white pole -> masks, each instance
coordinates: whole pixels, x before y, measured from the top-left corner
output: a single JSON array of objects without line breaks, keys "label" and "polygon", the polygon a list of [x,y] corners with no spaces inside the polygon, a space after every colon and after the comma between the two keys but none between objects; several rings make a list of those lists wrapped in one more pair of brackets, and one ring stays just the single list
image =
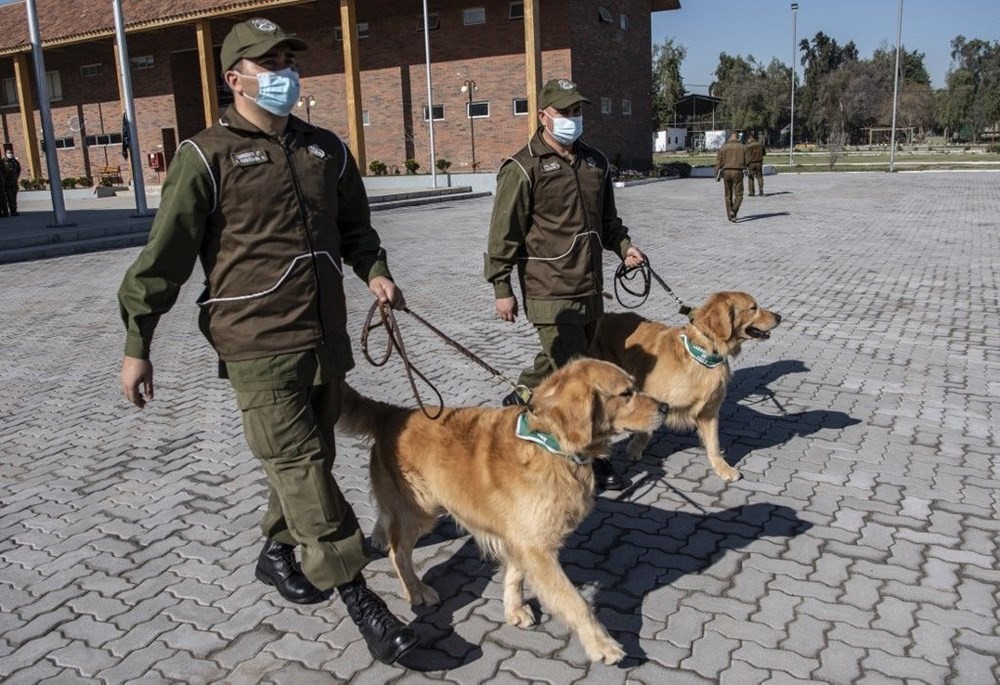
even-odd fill
[{"label": "white pole", "polygon": [[137,216],[147,216],[147,209],[142,166],[139,157],[139,149],[137,129],[135,122],[135,112],[134,101],[130,76],[130,63],[125,32],[121,0],[112,0],[115,21],[116,39],[119,55],[122,87],[129,138],[129,148],[131,160],[133,187],[135,196]]},{"label": "white pole", "polygon": [[[38,105],[43,134],[46,165],[49,178],[50,193],[55,217],[53,227],[73,225],[68,222],[64,202],[61,179],[54,139],[54,134],[49,103],[49,91],[38,25],[37,12],[35,0],[26,0],[26,7],[29,32],[32,49],[36,83],[38,90]],[[30,144],[29,140],[24,143]]]},{"label": "white pole", "polygon": [[789,153],[789,170],[792,171],[794,164],[793,160],[794,142],[794,121],[795,99],[796,66],[797,44],[797,15],[798,3],[791,3],[791,7],[793,15],[792,65],[791,82],[791,106]]},{"label": "white pole", "polygon": [[892,123],[890,161],[890,172],[895,172],[895,166],[896,134],[897,110],[900,63],[901,32],[903,5],[903,0],[899,0],[898,8],[897,31],[894,81]]},{"label": "white pole", "polygon": [[434,136],[433,97],[431,71],[431,63],[429,39],[429,22],[428,5],[427,0],[423,0],[423,14],[427,92],[428,112],[429,137],[430,155],[430,165],[432,177],[432,187],[437,188],[436,161]]}]

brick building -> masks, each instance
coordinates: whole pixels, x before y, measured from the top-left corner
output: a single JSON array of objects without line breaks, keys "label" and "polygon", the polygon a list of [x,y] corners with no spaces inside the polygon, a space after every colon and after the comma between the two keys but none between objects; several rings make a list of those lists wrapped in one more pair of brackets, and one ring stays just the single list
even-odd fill
[{"label": "brick building", "polygon": [[[404,160],[416,159],[427,172],[430,161],[422,1],[412,0],[122,0],[139,145],[146,183],[162,181],[162,174],[148,167],[146,155],[160,151],[168,163],[179,141],[204,128],[231,99],[219,76],[218,57],[220,44],[233,23],[263,15],[307,40],[310,49],[301,58],[302,100],[296,114],[343,136],[363,164],[377,159],[405,174]],[[679,8],[679,0],[428,0],[436,157],[452,161],[451,171],[472,171],[474,150],[478,169],[491,170],[525,141],[538,120],[528,112],[535,101],[528,84],[569,75],[595,103],[585,113],[585,138],[624,166],[648,166],[652,152],[650,12]],[[121,155],[122,111],[111,0],[36,0],[60,176],[97,176],[101,167],[120,167],[127,179],[127,164]],[[0,5],[0,135],[5,146],[13,147],[30,177],[44,176],[45,163],[25,5]],[[342,40],[353,18],[357,34]]]}]

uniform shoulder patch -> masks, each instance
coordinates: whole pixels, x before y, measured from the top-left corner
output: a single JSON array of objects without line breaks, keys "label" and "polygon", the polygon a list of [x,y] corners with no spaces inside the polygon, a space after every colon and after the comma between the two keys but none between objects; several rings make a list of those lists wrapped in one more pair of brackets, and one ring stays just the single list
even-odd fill
[{"label": "uniform shoulder patch", "polygon": [[253,166],[269,162],[269,155],[267,151],[259,149],[250,149],[231,153],[231,159],[236,166],[243,167]]},{"label": "uniform shoulder patch", "polygon": [[308,145],[307,151],[311,154],[321,159],[325,159],[328,155],[319,145],[315,144]]}]

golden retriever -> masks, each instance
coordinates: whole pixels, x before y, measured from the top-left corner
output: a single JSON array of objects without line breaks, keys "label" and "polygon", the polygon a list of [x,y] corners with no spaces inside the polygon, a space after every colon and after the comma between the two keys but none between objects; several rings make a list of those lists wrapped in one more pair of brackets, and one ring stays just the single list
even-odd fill
[{"label": "golden retriever", "polygon": [[[669,405],[665,424],[672,429],[696,429],[714,472],[726,482],[740,479],[739,471],[727,463],[720,447],[718,428],[720,409],[731,373],[728,358],[737,356],[745,340],[766,339],[781,320],[780,315],[759,307],[754,298],[742,291],[715,292],[702,306],[691,312],[689,325],[671,327],[647,320],[633,313],[613,313],[602,316],[589,353],[593,357],[613,362],[635,376],[642,391]],[[627,451],[632,460],[638,460],[649,441],[650,434],[636,434],[632,437]]]},{"label": "golden retriever", "polygon": [[[378,514],[372,541],[385,547],[409,601],[414,605],[438,603],[438,594],[417,577],[411,560],[417,540],[432,529],[438,516],[447,514],[474,536],[482,550],[504,566],[504,614],[508,623],[527,627],[535,621],[523,598],[523,582],[527,577],[542,603],[578,634],[590,660],[617,663],[625,652],[596,619],[590,607],[562,570],[557,555],[566,538],[588,514],[593,504],[594,482],[590,460],[606,457],[612,435],[624,431],[650,432],[662,423],[667,408],[636,389],[635,380],[612,363],[580,358],[553,373],[536,389],[528,407],[482,408],[448,408],[434,421],[420,411],[371,400],[345,385],[342,412],[337,428],[350,435],[372,437],[370,473]],[[547,441],[554,452],[538,443]]]}]

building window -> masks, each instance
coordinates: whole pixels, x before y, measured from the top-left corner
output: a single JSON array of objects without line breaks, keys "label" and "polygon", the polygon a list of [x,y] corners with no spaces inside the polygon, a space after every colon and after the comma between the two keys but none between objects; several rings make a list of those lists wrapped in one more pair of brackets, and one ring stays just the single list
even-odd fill
[{"label": "building window", "polygon": [[509,3],[509,19],[524,19],[524,5],[523,0],[516,0]]},{"label": "building window", "polygon": [[[434,120],[444,120],[444,105],[434,105],[433,110]],[[424,121],[428,121],[428,109],[425,105],[422,108],[422,116]]]},{"label": "building window", "polygon": [[104,134],[88,135],[84,137],[84,144],[88,147],[114,145],[121,145],[122,141],[122,137],[120,133],[106,133]]},{"label": "building window", "polygon": [[363,110],[362,112],[362,116],[363,126],[370,126],[370,120],[369,111],[367,110]]},{"label": "building window", "polygon": [[632,104],[630,99],[622,99],[622,114],[628,116],[632,115]]},{"label": "building window", "polygon": [[90,78],[98,76],[102,73],[102,66],[99,62],[95,64],[82,65],[80,68],[81,77],[86,78]]},{"label": "building window", "polygon": [[601,114],[612,114],[612,102],[611,98],[607,97],[601,97]]},{"label": "building window", "polygon": [[[75,148],[75,138],[72,136],[67,136],[65,137],[60,137],[54,138],[54,145],[55,149],[71,149]],[[40,139],[40,148],[44,153],[45,147],[45,139]]]},{"label": "building window", "polygon": [[598,6],[598,16],[599,22],[612,24],[614,23],[613,16],[607,8],[603,6]]},{"label": "building window", "polygon": [[[440,26],[440,17],[438,13],[428,13],[428,30],[437,30]],[[424,31],[424,18],[422,14],[417,17],[417,31]]]},{"label": "building window", "polygon": [[463,22],[465,26],[473,25],[477,25],[486,23],[486,11],[484,7],[477,7],[475,8],[467,8],[462,10],[463,14]]},{"label": "building window", "polygon": [[620,26],[621,30],[629,30],[629,17],[625,14],[620,14]]},{"label": "building window", "polygon": [[467,103],[466,107],[467,111],[467,118],[484,118],[489,117],[490,110],[488,101],[481,102],[475,102]]},{"label": "building window", "polygon": [[513,113],[515,116],[526,115],[528,114],[528,102],[527,98],[515,98],[513,101]]},{"label": "building window", "polygon": [[[357,30],[357,37],[360,39],[369,37],[370,34],[368,22],[359,22],[356,24]],[[335,40],[341,42],[343,41],[342,27],[334,27]]]},{"label": "building window", "polygon": [[146,56],[141,56],[130,58],[130,62],[132,70],[138,70],[151,69],[155,67],[155,59],[153,55],[144,55]]},{"label": "building window", "polygon": [[[19,102],[16,82],[16,78],[7,78],[2,80],[2,92],[0,92],[0,106],[17,106]],[[46,73],[46,83],[48,96],[50,102],[63,100],[60,75],[58,71],[50,71]]]}]

